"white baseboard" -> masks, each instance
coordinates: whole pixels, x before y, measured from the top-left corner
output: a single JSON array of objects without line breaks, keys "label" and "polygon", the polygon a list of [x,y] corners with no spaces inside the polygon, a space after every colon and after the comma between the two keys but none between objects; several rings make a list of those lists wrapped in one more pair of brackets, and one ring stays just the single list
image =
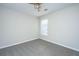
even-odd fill
[{"label": "white baseboard", "polygon": [[57,43],[56,42],[44,39],[43,40],[56,44],[67,48],[68,48],[75,51],[79,52],[79,49],[73,48],[72,47],[61,44]]},{"label": "white baseboard", "polygon": [[20,44],[27,42],[38,39],[36,38],[32,38],[34,39],[30,39],[25,41],[19,42],[12,44],[5,46],[0,47],[0,49],[6,48],[9,47]]},{"label": "white baseboard", "polygon": [[[22,42],[15,43],[10,45],[7,45],[7,46],[2,46],[2,47],[0,47],[0,49],[7,48],[7,47],[10,47],[15,45],[22,44],[23,43],[38,39],[38,38],[29,39],[30,39]],[[57,43],[53,41],[54,42],[50,41],[50,40],[42,39],[43,40],[71,49],[79,52],[79,49],[73,48],[62,44]],[[40,38],[41,39],[41,38]]]}]

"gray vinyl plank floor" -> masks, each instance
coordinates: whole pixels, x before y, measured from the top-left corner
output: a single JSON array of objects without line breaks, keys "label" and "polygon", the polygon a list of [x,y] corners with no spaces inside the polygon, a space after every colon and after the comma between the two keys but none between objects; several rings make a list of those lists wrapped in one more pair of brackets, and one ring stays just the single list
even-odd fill
[{"label": "gray vinyl plank floor", "polygon": [[35,40],[33,40],[28,42],[17,45],[5,48],[0,50],[0,56],[79,56],[79,52],[66,48],[52,43],[39,39]]}]

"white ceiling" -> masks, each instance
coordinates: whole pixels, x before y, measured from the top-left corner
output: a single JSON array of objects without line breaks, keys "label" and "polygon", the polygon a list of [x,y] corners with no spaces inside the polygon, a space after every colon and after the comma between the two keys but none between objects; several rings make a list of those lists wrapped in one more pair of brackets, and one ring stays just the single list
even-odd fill
[{"label": "white ceiling", "polygon": [[[3,3],[5,4],[0,4],[1,5],[3,5],[4,6],[12,9],[15,10],[26,13],[32,15],[37,16],[41,16],[52,12],[56,12],[55,11],[63,8],[71,5],[71,3],[43,3],[42,5],[42,10],[39,14],[33,7],[33,5],[26,3]],[[43,9],[45,9],[45,8],[49,10],[45,11]]]}]

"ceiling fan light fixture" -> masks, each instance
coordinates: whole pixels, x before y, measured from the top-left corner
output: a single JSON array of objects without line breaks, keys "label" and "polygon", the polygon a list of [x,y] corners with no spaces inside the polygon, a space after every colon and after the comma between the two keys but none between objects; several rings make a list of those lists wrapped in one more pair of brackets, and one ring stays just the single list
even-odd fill
[{"label": "ceiling fan light fixture", "polygon": [[36,9],[37,9],[38,12],[42,11],[41,10],[41,4],[43,3],[29,3],[35,6],[33,7]]}]

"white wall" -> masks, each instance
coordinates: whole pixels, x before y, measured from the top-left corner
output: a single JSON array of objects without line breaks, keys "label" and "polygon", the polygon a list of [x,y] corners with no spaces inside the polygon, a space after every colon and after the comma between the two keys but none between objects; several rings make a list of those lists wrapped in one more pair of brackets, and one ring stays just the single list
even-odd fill
[{"label": "white wall", "polygon": [[5,47],[10,46],[21,43],[35,39],[39,38],[38,37],[38,27],[39,23],[38,25],[38,19],[36,17],[30,16],[21,12],[19,12],[15,10],[7,8],[1,7],[0,8],[0,48],[4,48]]},{"label": "white wall", "polygon": [[48,36],[41,35],[40,37],[43,39],[54,43],[59,44],[66,47],[79,51],[79,4],[76,4],[70,7],[63,8],[62,10],[59,10],[53,13],[40,17],[41,21],[43,19],[48,19],[48,25],[49,23],[48,28]]}]

